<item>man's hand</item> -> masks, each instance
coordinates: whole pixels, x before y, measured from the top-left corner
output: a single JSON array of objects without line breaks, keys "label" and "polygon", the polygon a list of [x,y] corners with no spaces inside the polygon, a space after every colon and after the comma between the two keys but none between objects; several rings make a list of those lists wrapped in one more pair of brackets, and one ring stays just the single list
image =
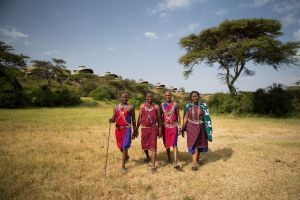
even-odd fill
[{"label": "man's hand", "polygon": [[184,130],[183,128],[181,131],[182,138],[183,136],[183,139],[185,135]]},{"label": "man's hand", "polygon": [[134,130],[133,134],[132,135],[132,139],[134,139],[138,137],[138,130]]}]

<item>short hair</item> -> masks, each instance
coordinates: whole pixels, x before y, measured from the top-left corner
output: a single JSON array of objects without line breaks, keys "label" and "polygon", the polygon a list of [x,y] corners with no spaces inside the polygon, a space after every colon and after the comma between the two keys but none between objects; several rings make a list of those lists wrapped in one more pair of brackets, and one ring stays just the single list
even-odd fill
[{"label": "short hair", "polygon": [[170,90],[166,90],[164,94],[166,94],[168,91],[172,96],[172,91]]},{"label": "short hair", "polygon": [[190,92],[190,99],[192,96],[192,94],[196,93],[199,97],[200,95],[201,94],[197,91],[194,91]]},{"label": "short hair", "polygon": [[129,93],[126,91],[122,92],[121,91],[120,98],[125,94],[128,96],[129,96]]},{"label": "short hair", "polygon": [[146,96],[150,95],[154,96],[153,92],[147,92],[145,96],[148,97]]}]

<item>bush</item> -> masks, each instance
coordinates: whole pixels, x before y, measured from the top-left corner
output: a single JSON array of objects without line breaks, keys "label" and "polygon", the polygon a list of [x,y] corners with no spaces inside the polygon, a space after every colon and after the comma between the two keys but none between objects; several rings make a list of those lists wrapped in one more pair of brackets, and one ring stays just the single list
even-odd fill
[{"label": "bush", "polygon": [[39,88],[33,92],[33,96],[32,103],[37,106],[45,107],[62,106],[71,106],[80,104],[80,96],[78,95],[73,91],[66,89],[61,90],[63,91],[55,90],[57,91],[53,91],[46,85],[44,85]]},{"label": "bush", "polygon": [[96,89],[90,92],[89,96],[96,100],[108,100],[112,99],[112,95],[110,93],[108,89],[102,86],[98,86]]},{"label": "bush", "polygon": [[268,87],[266,90],[262,89],[258,89],[254,94],[254,111],[255,113],[272,115],[278,116],[282,116],[292,112],[293,108],[292,104],[291,97],[288,92],[283,89],[282,85],[278,84],[273,84],[273,86]]},{"label": "bush", "polygon": [[33,96],[32,103],[37,106],[46,107],[50,107],[55,106],[55,102],[57,98],[56,95],[56,93],[52,92],[50,88],[46,85],[44,85],[34,91],[33,92]]},{"label": "bush", "polygon": [[136,94],[135,96],[131,96],[129,99],[128,103],[133,105],[136,109],[139,109],[139,107],[145,100],[145,96],[142,94]]},{"label": "bush", "polygon": [[230,113],[237,114],[248,114],[252,113],[253,109],[253,94],[248,92],[244,92],[237,95],[238,96],[233,96],[229,94],[219,93],[211,95],[208,101],[209,108],[212,113],[225,114],[232,114]]},{"label": "bush", "polygon": [[4,69],[0,69],[0,86],[1,84],[0,91],[0,107],[3,108],[13,108],[23,106],[28,104],[29,103],[29,99],[28,98],[24,92],[22,86],[14,76],[8,73],[6,73]]},{"label": "bush", "polygon": [[65,89],[61,90],[63,91],[57,90],[56,93],[56,98],[55,105],[60,106],[70,106],[79,105],[81,101],[80,100],[80,96],[75,92],[71,90]]}]

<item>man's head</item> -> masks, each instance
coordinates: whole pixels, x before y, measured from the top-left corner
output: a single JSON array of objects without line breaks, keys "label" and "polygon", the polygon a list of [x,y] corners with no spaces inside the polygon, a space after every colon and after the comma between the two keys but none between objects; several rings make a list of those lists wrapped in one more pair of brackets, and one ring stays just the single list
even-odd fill
[{"label": "man's head", "polygon": [[172,100],[172,95],[171,91],[166,91],[164,95],[167,102],[171,102]]},{"label": "man's head", "polygon": [[153,93],[149,92],[146,94],[146,99],[148,103],[153,103]]},{"label": "man's head", "polygon": [[127,92],[123,92],[120,97],[120,102],[123,104],[127,104],[128,98],[128,93]]}]

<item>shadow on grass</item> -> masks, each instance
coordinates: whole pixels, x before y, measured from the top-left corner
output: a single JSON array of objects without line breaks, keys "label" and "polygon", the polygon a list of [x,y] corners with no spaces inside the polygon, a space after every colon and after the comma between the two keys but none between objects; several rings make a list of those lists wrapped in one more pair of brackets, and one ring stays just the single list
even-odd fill
[{"label": "shadow on grass", "polygon": [[[200,167],[206,164],[215,162],[221,160],[225,162],[232,156],[233,152],[234,151],[230,148],[224,148],[213,151],[209,151],[203,158],[203,154],[202,152],[200,158],[201,162]],[[187,152],[178,152],[178,157],[180,165],[181,166],[179,171],[184,171],[185,166],[186,166],[192,162],[192,156]],[[173,164],[167,162],[167,155],[165,151],[164,151],[157,153],[157,168],[160,168],[165,167]],[[145,157],[141,157],[140,159],[134,160],[132,161],[135,163],[134,166],[147,165],[145,161]],[[173,153],[171,150],[171,156],[173,160]],[[147,163],[151,165],[151,160]],[[149,153],[151,155],[150,150]]]}]

